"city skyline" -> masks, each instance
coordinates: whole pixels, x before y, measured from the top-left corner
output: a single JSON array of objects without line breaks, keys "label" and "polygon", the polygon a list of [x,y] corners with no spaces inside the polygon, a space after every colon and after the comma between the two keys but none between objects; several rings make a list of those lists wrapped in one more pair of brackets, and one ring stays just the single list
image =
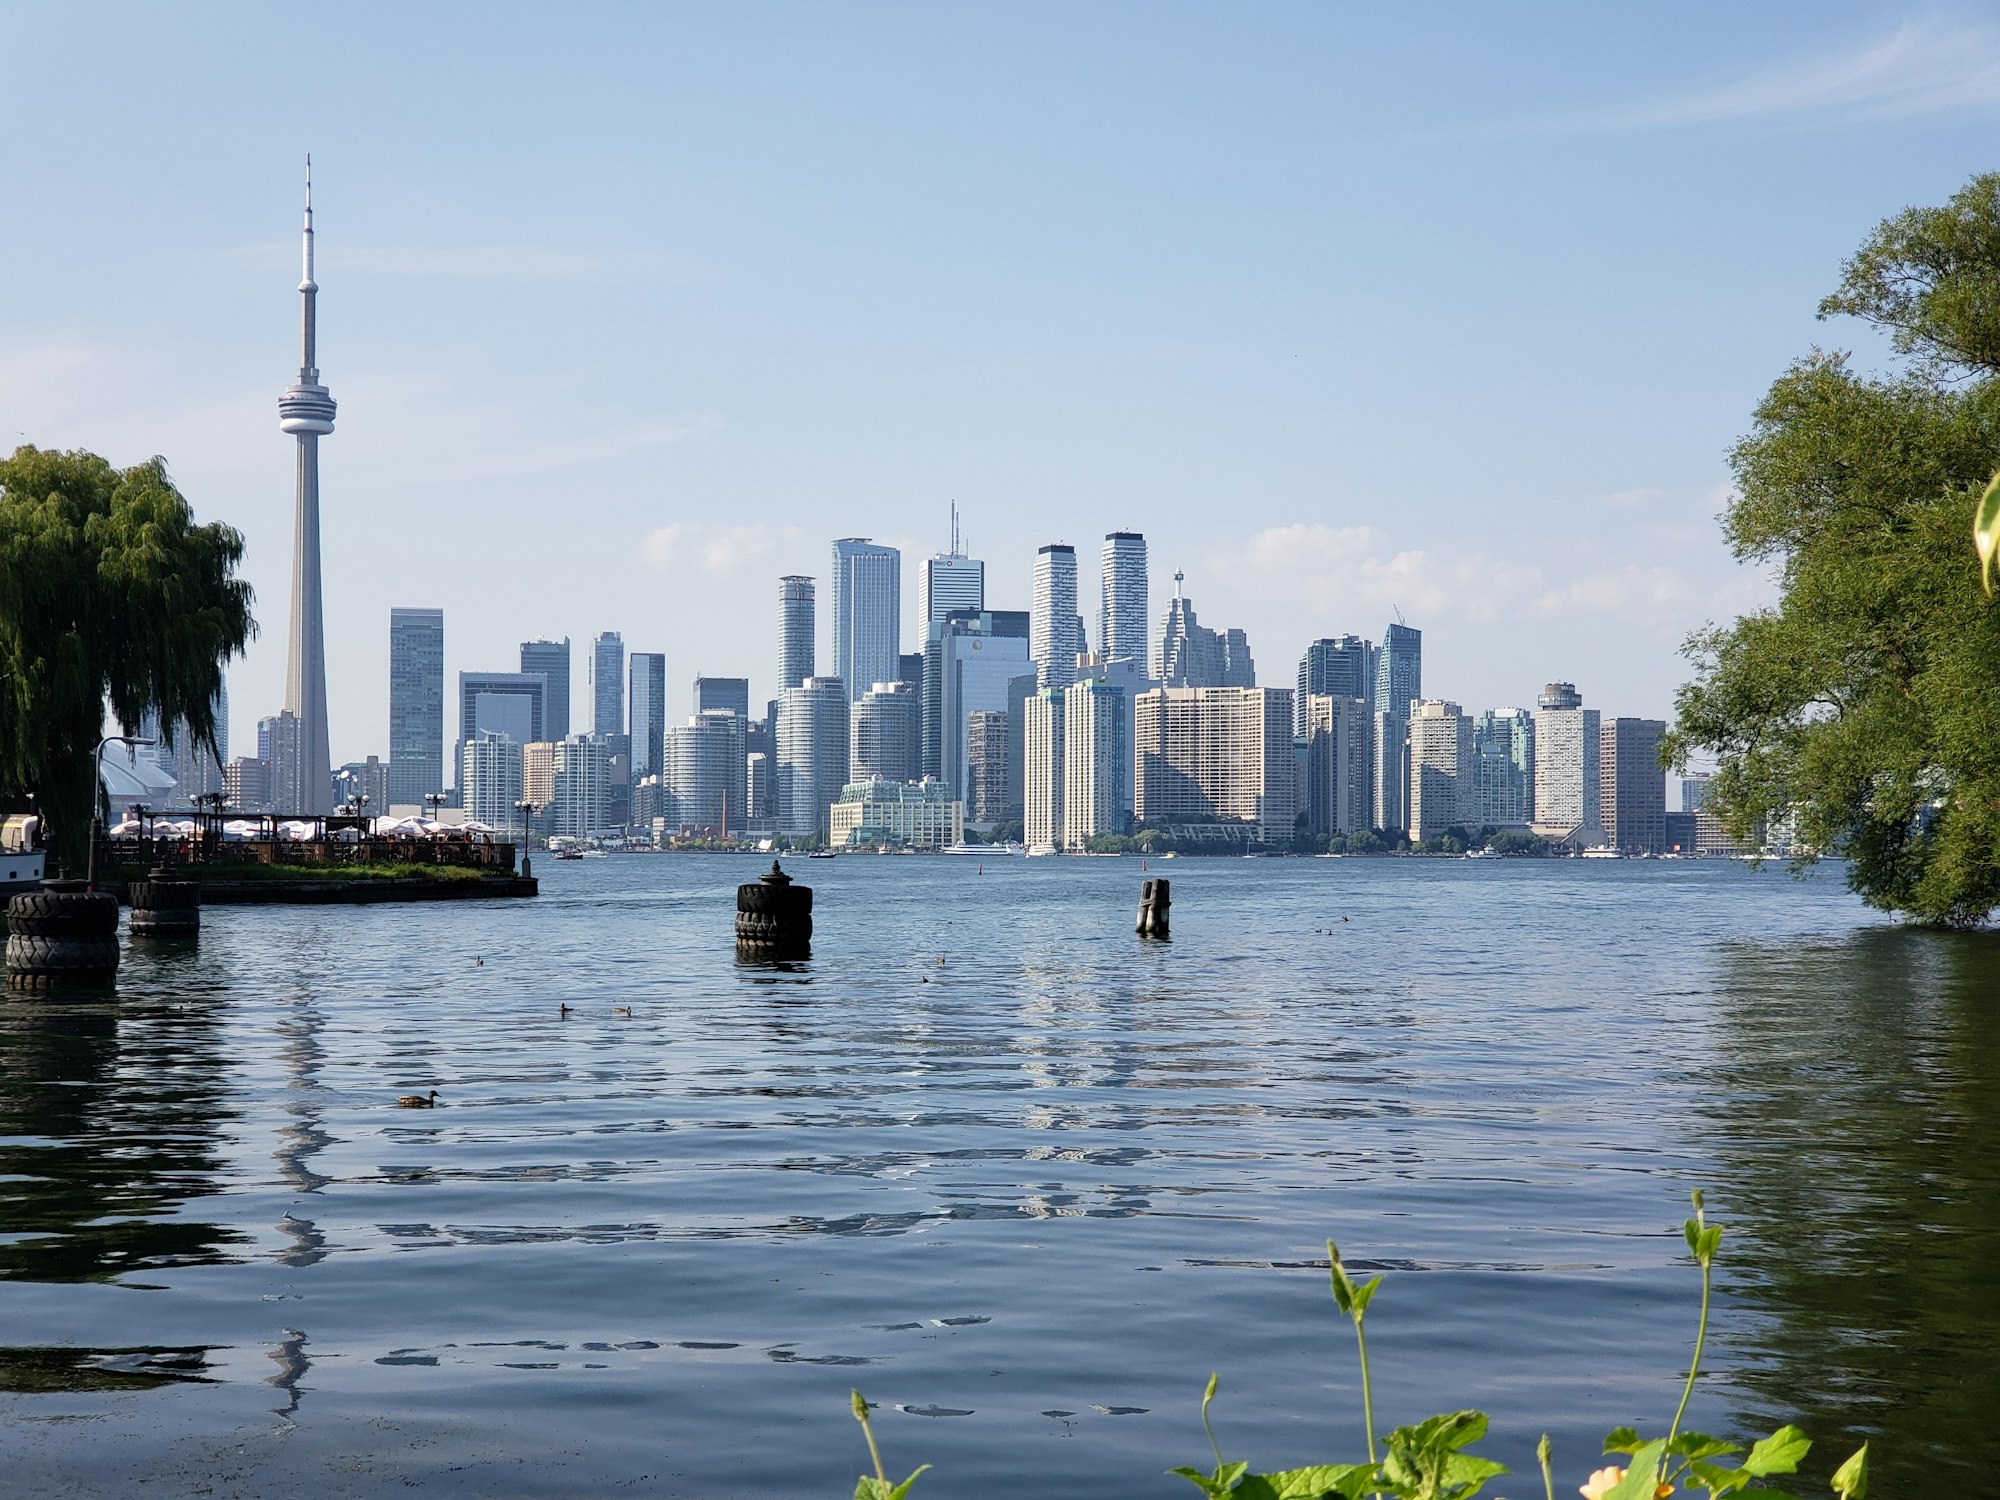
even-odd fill
[{"label": "city skyline", "polygon": [[[962,502],[993,607],[1025,608],[1035,547],[1144,530],[1161,580],[1186,567],[1210,617],[1242,627],[1265,658],[1262,681],[1327,632],[1374,635],[1396,606],[1431,633],[1427,674],[1465,705],[1523,703],[1549,673],[1588,681],[1623,711],[1666,713],[1687,631],[1768,598],[1761,574],[1732,563],[1715,529],[1729,449],[1767,383],[1799,349],[1826,342],[1879,365],[1884,343],[1810,313],[1863,229],[1908,202],[1938,197],[1983,163],[2000,24],[1930,9],[1892,18],[1853,4],[1755,16],[1717,5],[1667,17],[1537,11],[1458,24],[1289,10],[1256,29],[1069,19],[1065,70],[1046,72],[1051,17],[926,16],[845,26],[793,9],[785,48],[740,18],[686,14],[586,21],[540,56],[498,26],[455,77],[415,87],[425,47],[460,30],[448,15],[412,18],[410,61],[384,59],[366,19],[335,15],[305,38],[216,38],[222,19],[134,16],[104,37],[58,11],[7,18],[22,108],[74,120],[57,140],[0,142],[9,180],[68,209],[0,250],[0,380],[17,440],[169,462],[200,515],[240,527],[263,632],[231,674],[235,738],[283,705],[293,528],[291,446],[268,430],[268,369],[285,328],[270,289],[298,252],[284,233],[305,148],[340,229],[326,247],[344,440],[326,449],[322,565],[333,763],[387,747],[385,611],[400,604],[447,609],[445,674],[505,666],[520,639],[622,633],[764,686],[775,620],[749,617],[728,640],[698,627],[766,575],[823,572],[828,532],[863,531],[917,559],[942,549],[946,505]],[[322,88],[383,103],[315,121],[311,141],[268,129],[309,49]],[[111,82],[139,66],[174,68],[187,87],[145,104],[149,153],[129,152],[140,105]],[[146,220],[154,276],[119,274],[132,216]],[[991,89],[1022,108],[938,114],[938,97]],[[106,63],[62,94],[56,61],[88,43]],[[683,87],[662,92],[638,58],[685,57]],[[903,584],[903,643],[918,641],[916,575]],[[1535,112],[1494,84],[1531,77]],[[1139,79],[1181,78],[1172,107]]]}]

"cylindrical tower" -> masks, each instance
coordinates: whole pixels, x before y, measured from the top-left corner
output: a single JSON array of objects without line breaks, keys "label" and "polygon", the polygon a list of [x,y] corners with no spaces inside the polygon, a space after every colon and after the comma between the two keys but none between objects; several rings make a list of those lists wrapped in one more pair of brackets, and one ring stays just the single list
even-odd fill
[{"label": "cylindrical tower", "polygon": [[285,705],[300,721],[300,780],[305,806],[281,811],[321,814],[333,811],[321,575],[317,441],[332,432],[337,404],[319,380],[316,358],[316,293],[309,157],[303,234],[302,321],[302,359],[297,382],[279,397],[280,428],[297,439],[294,558]]}]

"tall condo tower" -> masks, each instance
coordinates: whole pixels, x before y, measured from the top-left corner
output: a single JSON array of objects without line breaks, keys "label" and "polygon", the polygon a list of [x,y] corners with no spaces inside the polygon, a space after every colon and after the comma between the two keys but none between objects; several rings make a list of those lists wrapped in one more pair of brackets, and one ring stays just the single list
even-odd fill
[{"label": "tall condo tower", "polygon": [[847,683],[850,702],[858,701],[875,683],[895,681],[900,672],[900,551],[863,538],[847,538],[833,542],[834,673]]},{"label": "tall condo tower", "polygon": [[316,360],[316,294],[310,172],[308,156],[303,234],[302,323],[302,359],[297,382],[279,397],[280,429],[297,439],[294,555],[285,708],[298,719],[300,813],[321,814],[333,812],[321,574],[317,442],[333,430],[337,404],[320,381]]},{"label": "tall condo tower", "polygon": [[1101,602],[1097,637],[1099,654],[1107,661],[1123,659],[1146,663],[1148,655],[1149,605],[1147,542],[1141,533],[1118,531],[1106,535],[1101,554]]},{"label": "tall condo tower", "polygon": [[815,581],[809,576],[789,575],[780,578],[779,691],[797,687],[815,675]]},{"label": "tall condo tower", "polygon": [[1033,582],[1030,655],[1037,668],[1038,687],[1065,688],[1076,679],[1076,658],[1080,645],[1077,636],[1077,567],[1074,547],[1057,542],[1038,549]]}]

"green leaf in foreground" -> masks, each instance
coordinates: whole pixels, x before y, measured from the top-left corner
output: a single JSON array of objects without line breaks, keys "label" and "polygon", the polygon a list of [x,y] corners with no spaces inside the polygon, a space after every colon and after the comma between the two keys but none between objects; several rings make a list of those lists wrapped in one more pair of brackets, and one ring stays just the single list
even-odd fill
[{"label": "green leaf in foreground", "polygon": [[1831,1481],[1832,1487],[1841,1500],[1864,1500],[1867,1493],[1867,1444],[1865,1443],[1834,1474]]},{"label": "green leaf in foreground", "polygon": [[1759,1477],[1775,1474],[1793,1473],[1811,1447],[1811,1440],[1797,1427],[1788,1425],[1754,1445],[1742,1468]]},{"label": "green leaf in foreground", "polygon": [[1993,574],[1996,563],[2000,563],[2000,473],[1996,473],[1984,492],[1976,509],[1974,523],[1974,540],[1982,563],[1982,584],[1988,596],[1993,593]]}]

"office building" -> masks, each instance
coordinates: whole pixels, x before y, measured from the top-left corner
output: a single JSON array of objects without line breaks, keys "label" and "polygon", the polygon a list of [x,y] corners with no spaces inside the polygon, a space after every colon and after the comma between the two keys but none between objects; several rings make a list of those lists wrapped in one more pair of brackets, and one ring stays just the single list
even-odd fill
[{"label": "office building", "polygon": [[924,656],[922,650],[909,653],[900,653],[898,659],[899,669],[897,679],[906,683],[921,694]]},{"label": "office building", "polygon": [[834,671],[847,685],[850,702],[856,701],[875,684],[896,679],[900,665],[900,551],[863,538],[847,538],[833,542],[833,584],[832,588]]},{"label": "office building", "polygon": [[707,709],[673,728],[668,737],[661,814],[671,826],[717,838],[747,820],[749,758],[744,750],[745,728],[743,720],[730,708]]},{"label": "office building", "polygon": [[1065,687],[1075,679],[1076,658],[1082,647],[1078,638],[1076,553],[1073,545],[1054,543],[1039,548],[1034,569],[1030,632],[1030,657],[1036,666],[1039,687]]},{"label": "office building", "polygon": [[174,777],[175,784],[167,803],[174,809],[200,808],[202,799],[226,794],[225,768],[229,760],[229,713],[226,681],[220,681],[210,709],[214,730],[214,747],[198,743],[191,726],[184,719],[173,722],[171,736],[163,732],[158,714],[149,712],[142,718],[138,736],[155,741],[154,758],[164,771]]},{"label": "office building", "polygon": [[334,802],[337,809],[345,809],[371,818],[386,815],[391,805],[390,765],[372,754],[361,761],[345,763],[334,772]]},{"label": "office building", "polygon": [[578,838],[591,836],[606,830],[605,802],[608,753],[607,741],[599,736],[572,735],[554,746],[553,782],[547,822],[553,835]]},{"label": "office building", "polygon": [[773,796],[772,757],[761,750],[746,753],[746,823],[768,825],[773,819]]},{"label": "office building", "polygon": [[520,744],[501,732],[482,731],[464,743],[459,785],[463,790],[463,805],[468,819],[500,831],[519,820],[516,804],[523,799],[523,758]]},{"label": "office building", "polygon": [[[924,772],[946,782],[959,797],[966,785],[966,728],[971,712],[986,710],[1006,711],[1009,700],[1009,683],[1013,677],[1034,672],[1029,653],[1029,615],[1021,611],[989,611],[976,615],[956,614],[931,627],[931,640],[927,641],[927,659],[935,648],[935,676],[927,668],[925,709],[931,711],[933,700],[939,758],[935,768],[926,763]],[[925,713],[925,751],[930,749],[933,712]]]},{"label": "office building", "polygon": [[1101,552],[1101,581],[1096,653],[1106,661],[1128,660],[1144,663],[1148,661],[1148,634],[1150,623],[1148,556],[1145,537],[1137,532],[1117,531],[1106,535]]},{"label": "office building", "polygon": [[1573,683],[1548,683],[1539,697],[1534,723],[1534,831],[1587,848],[1604,842],[1600,803],[1601,736],[1598,710],[1586,709]]},{"label": "office building", "polygon": [[921,719],[919,690],[899,680],[875,683],[852,707],[849,779],[855,782],[872,780],[915,781],[921,776]]},{"label": "office building", "polygon": [[1408,827],[1406,718],[1378,709],[1371,716],[1370,743],[1370,811],[1374,828],[1391,836],[1405,832]]},{"label": "office building", "polygon": [[775,779],[777,831],[794,838],[823,840],[828,834],[831,805],[849,782],[850,707],[844,685],[838,677],[812,677],[784,690],[779,699]]},{"label": "office building", "polygon": [[295,816],[314,811],[321,802],[329,812],[332,805],[332,787],[330,770],[326,789],[316,801],[303,781],[308,769],[302,741],[302,723],[289,708],[258,722],[260,758],[269,764],[268,799],[273,810]]},{"label": "office building", "polygon": [[716,708],[736,713],[747,725],[751,724],[749,684],[748,678],[726,678],[698,676],[694,679],[692,694],[694,712],[699,714]]},{"label": "office building", "polygon": [[897,847],[941,849],[963,842],[964,808],[942,783],[929,779],[916,784],[871,778],[846,785],[830,808],[830,842],[833,847]]},{"label": "office building", "polygon": [[262,814],[273,810],[271,788],[271,767],[268,761],[255,757],[239,757],[228,762],[224,770],[224,792],[226,809],[235,812]]},{"label": "office building", "polygon": [[1412,703],[1422,698],[1421,647],[1421,631],[1398,622],[1386,626],[1382,643],[1375,653],[1376,667],[1373,701],[1376,709],[1394,713],[1407,721]]},{"label": "office building", "polygon": [[389,641],[389,748],[390,788],[387,804],[421,805],[427,793],[441,792],[446,785],[444,756],[445,728],[444,618],[442,609],[397,607],[390,610]]},{"label": "office building", "polygon": [[464,743],[481,731],[498,731],[522,746],[550,739],[544,727],[545,677],[540,673],[494,673],[461,671],[459,675],[459,728],[456,759],[462,765]]},{"label": "office building", "polygon": [[1064,761],[1065,746],[1064,697],[1062,689],[1040,688],[1026,701],[1024,732],[1024,842],[1030,852],[1049,852],[1065,847],[1064,798],[1066,788]]},{"label": "office building", "polygon": [[984,563],[965,555],[961,547],[956,504],[951,509],[951,543],[949,552],[937,554],[926,561],[924,601],[926,627],[933,626],[959,610],[979,613],[985,610]]},{"label": "office building", "polygon": [[1221,822],[1238,822],[1255,841],[1275,845],[1290,844],[1294,830],[1297,791],[1291,689],[1194,688],[1165,686],[1141,694],[1135,707],[1136,813],[1139,822],[1153,826]]},{"label": "office building", "polygon": [[1023,822],[1025,815],[1025,726],[1027,701],[1039,690],[1033,671],[1019,673],[1009,679],[1006,718],[1007,745],[1006,750],[1007,778],[1001,822]]},{"label": "office building", "polygon": [[303,274],[298,289],[302,298],[301,363],[297,381],[279,397],[280,429],[297,439],[294,548],[284,710],[297,724],[294,764],[281,770],[286,782],[276,790],[280,800],[296,791],[299,798],[283,810],[310,815],[332,811],[332,786],[322,591],[318,441],[333,431],[337,404],[320,380],[316,350],[316,292],[310,166],[308,161],[302,242]]},{"label": "office building", "polygon": [[1681,811],[1689,813],[1706,810],[1708,806],[1712,777],[1704,772],[1682,777],[1680,781]]},{"label": "office building", "polygon": [[1604,830],[1609,846],[1630,853],[1665,853],[1665,772],[1658,755],[1667,727],[1663,720],[1618,717],[1602,722],[1600,733],[1600,803]]},{"label": "office building", "polygon": [[1175,572],[1175,593],[1151,659],[1151,676],[1167,687],[1255,687],[1255,671],[1244,632],[1238,628],[1219,633],[1199,624],[1192,603],[1182,593],[1183,573]]},{"label": "office building", "polygon": [[572,673],[570,640],[566,637],[559,641],[539,640],[520,643],[520,673],[539,674],[544,678],[544,737],[551,742],[559,742],[572,732],[570,706]]},{"label": "office building", "polygon": [[1372,649],[1367,641],[1351,634],[1335,638],[1322,638],[1309,644],[1299,663],[1295,698],[1296,734],[1310,737],[1306,721],[1308,699],[1316,695],[1360,699],[1365,703],[1372,697]]},{"label": "office building", "polygon": [[1415,702],[1408,724],[1409,833],[1413,841],[1436,838],[1455,827],[1469,834],[1477,831],[1477,783],[1473,752],[1473,724],[1455,702],[1425,699]]},{"label": "office building", "polygon": [[1514,708],[1501,708],[1483,712],[1473,719],[1475,772],[1479,821],[1492,828],[1524,827],[1534,822],[1534,719],[1528,711]]},{"label": "office building", "polygon": [[629,776],[634,787],[649,776],[660,776],[664,767],[666,657],[662,653],[632,652],[629,659],[628,733],[630,741]]},{"label": "office building", "polygon": [[1009,716],[1005,711],[979,710],[969,715],[967,734],[967,782],[963,802],[967,821],[984,829],[1009,818],[1010,767],[1008,754]]},{"label": "office building", "polygon": [[593,709],[592,733],[600,737],[625,733],[624,690],[625,653],[622,637],[617,631],[600,633],[593,641],[590,663],[590,691]]},{"label": "office building", "polygon": [[1318,838],[1362,832],[1373,826],[1369,801],[1369,716],[1360,694],[1308,694],[1304,736],[1307,748],[1305,805],[1307,832]]},{"label": "office building", "polygon": [[816,629],[815,583],[811,576],[789,575],[780,579],[780,607],[778,681],[781,690],[793,688],[816,675],[815,635]]},{"label": "office building", "polygon": [[1104,835],[1125,835],[1129,829],[1129,804],[1134,777],[1130,733],[1131,715],[1124,688],[1102,678],[1084,678],[1063,690],[1061,819],[1064,848],[1084,850],[1091,839]]}]

